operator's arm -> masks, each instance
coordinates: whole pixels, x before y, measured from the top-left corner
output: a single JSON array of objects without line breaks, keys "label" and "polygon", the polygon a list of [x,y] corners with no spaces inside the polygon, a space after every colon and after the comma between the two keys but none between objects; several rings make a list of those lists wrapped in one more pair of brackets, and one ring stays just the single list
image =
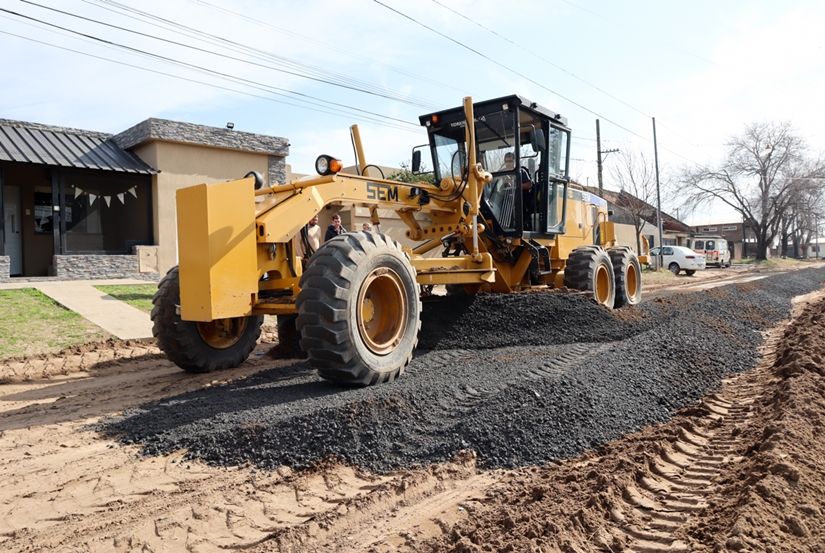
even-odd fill
[{"label": "operator's arm", "polygon": [[531,190],[533,185],[531,179],[527,170],[522,167],[521,172],[521,186],[522,190]]}]

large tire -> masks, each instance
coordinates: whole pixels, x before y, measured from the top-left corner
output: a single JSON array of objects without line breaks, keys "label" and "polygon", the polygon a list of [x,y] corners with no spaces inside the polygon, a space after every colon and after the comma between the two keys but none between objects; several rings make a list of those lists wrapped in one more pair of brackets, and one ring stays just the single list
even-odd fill
[{"label": "large tire", "polygon": [[675,262],[673,262],[669,265],[668,269],[675,275],[678,275],[681,270],[680,266]]},{"label": "large tire", "polygon": [[300,346],[300,334],[296,329],[297,314],[290,314],[288,315],[277,315],[277,327],[278,343],[267,351],[267,355],[273,358],[279,359],[302,358],[307,358]]},{"label": "large tire", "polygon": [[158,346],[166,355],[168,359],[184,370],[191,373],[203,373],[237,367],[246,359],[254,348],[260,335],[263,316],[242,317],[218,320],[207,323],[182,320],[178,312],[180,301],[180,284],[178,267],[173,267],[161,281],[153,298],[154,306],[151,313],[153,324],[153,334],[157,339]]},{"label": "large tire", "polygon": [[636,305],[641,301],[642,289],[641,266],[635,253],[629,246],[618,246],[607,250],[613,267],[615,278],[615,295],[614,308],[619,308],[628,305]]},{"label": "large tire", "polygon": [[302,336],[301,347],[308,355],[308,360],[322,378],[336,382],[360,385],[371,385],[394,380],[404,372],[418,340],[421,306],[414,270],[399,244],[383,234],[372,232],[354,232],[341,235],[324,244],[310,259],[300,281],[301,290],[296,300],[299,314],[296,325]]},{"label": "large tire", "polygon": [[610,258],[605,250],[599,246],[592,245],[579,247],[572,251],[567,261],[564,273],[564,286],[571,289],[592,292],[595,300],[599,303],[610,308],[614,307],[616,291],[614,270]]}]

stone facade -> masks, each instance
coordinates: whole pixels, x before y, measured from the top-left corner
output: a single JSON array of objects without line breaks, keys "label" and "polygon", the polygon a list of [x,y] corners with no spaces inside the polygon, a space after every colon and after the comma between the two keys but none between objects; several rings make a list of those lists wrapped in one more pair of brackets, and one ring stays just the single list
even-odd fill
[{"label": "stone facade", "polygon": [[210,146],[252,152],[265,153],[281,157],[288,155],[289,151],[288,140],[284,138],[243,132],[189,123],[154,118],[150,118],[115,136],[113,140],[126,150],[151,139]]},{"label": "stone facade", "polygon": [[0,256],[0,282],[10,282],[10,256]]},{"label": "stone facade", "polygon": [[275,183],[282,184],[287,184],[286,163],[284,156],[277,156],[269,155],[269,173],[267,182],[271,185]]},{"label": "stone facade", "polygon": [[159,273],[140,273],[138,255],[56,255],[53,260],[56,273],[56,280],[94,280],[127,278],[158,282],[160,277]]}]

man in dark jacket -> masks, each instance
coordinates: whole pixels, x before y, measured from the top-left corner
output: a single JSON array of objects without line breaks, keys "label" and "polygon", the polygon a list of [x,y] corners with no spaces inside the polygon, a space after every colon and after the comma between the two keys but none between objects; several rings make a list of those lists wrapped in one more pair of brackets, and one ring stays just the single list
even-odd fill
[{"label": "man in dark jacket", "polygon": [[[520,168],[520,185],[522,192],[522,204],[523,212],[524,230],[531,230],[531,225],[532,215],[535,209],[535,198],[533,192],[533,183],[528,171],[523,167]],[[513,170],[515,166],[515,157],[512,152],[508,152],[504,159],[505,165],[504,169],[509,170]]]},{"label": "man in dark jacket", "polygon": [[341,225],[340,215],[336,214],[332,216],[332,224],[329,225],[326,232],[324,241],[327,241],[333,238],[346,232],[346,231]]}]

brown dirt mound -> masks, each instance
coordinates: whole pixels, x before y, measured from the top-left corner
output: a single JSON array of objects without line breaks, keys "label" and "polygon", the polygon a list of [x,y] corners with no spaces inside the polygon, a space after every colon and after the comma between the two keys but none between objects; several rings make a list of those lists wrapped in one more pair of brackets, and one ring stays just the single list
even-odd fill
[{"label": "brown dirt mound", "polygon": [[825,343],[825,299],[809,306],[781,336],[775,360],[766,359],[760,367],[730,380],[719,393],[705,398],[702,403],[681,411],[670,423],[651,427],[565,462],[513,471],[476,502],[468,503],[468,516],[416,550],[432,553],[531,551],[576,553],[632,551],[704,551],[825,552],[825,474],[820,468],[825,455],[825,368],[821,344]]},{"label": "brown dirt mound", "polygon": [[[111,338],[104,341],[91,342],[66,348],[57,353],[35,355],[24,357],[14,357],[0,360],[0,384],[25,381],[62,376],[85,371],[93,373],[109,369],[128,360],[139,358],[143,361],[162,361],[166,356],[157,348],[155,339],[121,340]],[[258,343],[269,344],[277,342],[277,328],[265,325]]]}]

